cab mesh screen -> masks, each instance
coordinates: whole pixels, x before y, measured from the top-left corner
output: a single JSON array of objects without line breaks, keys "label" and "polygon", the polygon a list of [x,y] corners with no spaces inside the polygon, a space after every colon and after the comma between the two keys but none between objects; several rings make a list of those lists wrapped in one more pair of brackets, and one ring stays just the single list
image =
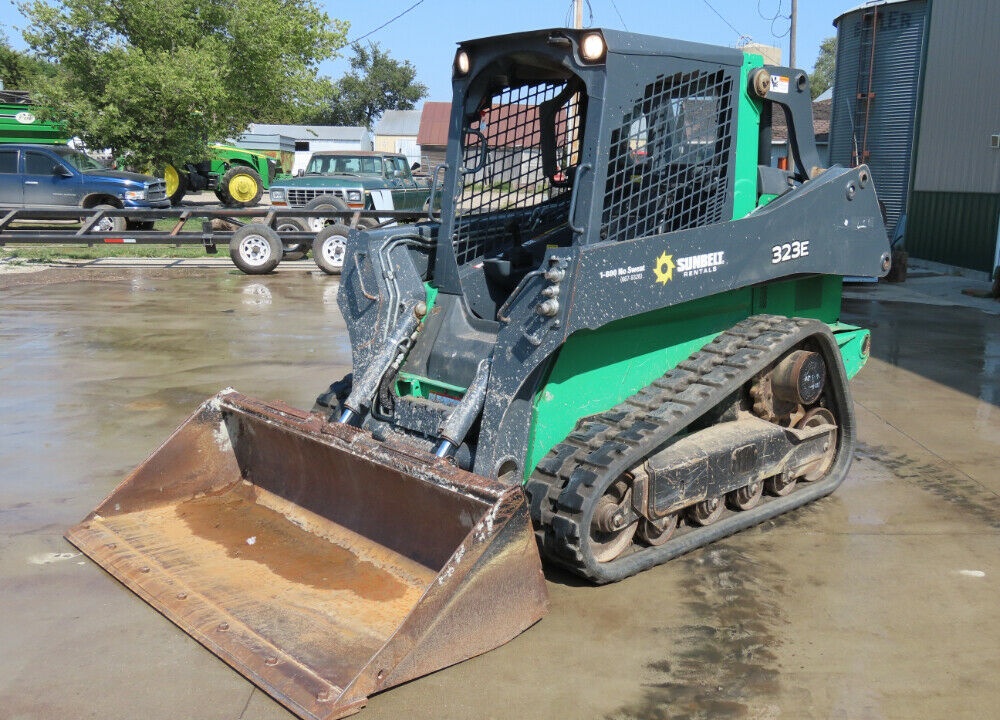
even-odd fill
[{"label": "cab mesh screen", "polygon": [[612,240],[624,240],[715,223],[725,219],[733,124],[731,101],[732,79],[722,71],[710,73],[696,71],[659,77],[647,86],[631,111],[625,114],[622,125],[612,131],[609,174],[606,187],[602,220],[602,237]]},{"label": "cab mesh screen", "polygon": [[[566,91],[566,83],[542,83],[507,88],[493,96],[491,102],[469,126],[463,140],[463,165],[462,192],[456,210],[454,245],[457,262],[463,264],[495,253],[505,247],[538,235],[566,222],[570,194],[568,186],[560,186],[578,164],[582,131],[579,94]],[[552,180],[544,175],[542,162],[542,121],[547,114],[553,117],[555,156],[559,171]]]}]

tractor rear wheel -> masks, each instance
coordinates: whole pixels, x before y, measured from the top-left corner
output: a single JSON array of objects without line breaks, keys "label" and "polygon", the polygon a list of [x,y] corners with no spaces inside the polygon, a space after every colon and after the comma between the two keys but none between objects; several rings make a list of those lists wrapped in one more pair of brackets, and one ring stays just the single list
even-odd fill
[{"label": "tractor rear wheel", "polygon": [[173,207],[180,204],[189,187],[189,179],[187,173],[177,169],[174,165],[167,164],[164,169],[164,179],[166,186],[166,194]]},{"label": "tractor rear wheel", "polygon": [[263,185],[260,175],[251,168],[239,165],[234,165],[227,170],[220,182],[219,192],[225,205],[237,207],[249,207],[257,204],[261,199],[263,192]]}]

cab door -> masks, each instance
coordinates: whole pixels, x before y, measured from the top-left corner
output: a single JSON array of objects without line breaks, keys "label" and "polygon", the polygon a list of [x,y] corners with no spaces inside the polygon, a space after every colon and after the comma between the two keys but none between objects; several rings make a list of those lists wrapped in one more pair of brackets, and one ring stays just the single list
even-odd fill
[{"label": "cab door", "polygon": [[413,178],[406,158],[399,156],[391,157],[391,159],[399,185],[404,191],[401,209],[413,210],[414,209],[421,209],[422,199],[421,195]]},{"label": "cab door", "polygon": [[23,159],[24,181],[23,200],[26,207],[74,207],[80,204],[82,188],[79,175],[54,156],[42,151],[26,150],[22,152]]},{"label": "cab door", "polygon": [[4,149],[0,146],[0,207],[7,208],[15,208],[23,206],[23,186],[22,179],[18,171],[19,151],[15,149]]},{"label": "cab door", "polygon": [[403,210],[407,209],[407,198],[405,182],[398,172],[398,168],[395,162],[395,158],[391,156],[384,156],[384,170],[387,184],[391,192],[394,210]]}]

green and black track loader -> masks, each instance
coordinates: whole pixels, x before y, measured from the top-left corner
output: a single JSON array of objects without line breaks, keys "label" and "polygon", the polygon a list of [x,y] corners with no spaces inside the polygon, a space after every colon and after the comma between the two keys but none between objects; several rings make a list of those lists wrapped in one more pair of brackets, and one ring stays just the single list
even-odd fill
[{"label": "green and black track loader", "polygon": [[[843,276],[882,276],[889,269],[889,246],[869,169],[822,166],[815,146],[807,75],[742,51],[607,30],[553,29],[461,42],[455,58],[447,161],[435,175],[436,216],[412,225],[350,232],[338,298],[350,335],[354,371],[320,396],[312,412],[255,400],[228,389],[208,401],[67,537],[196,639],[303,718],[339,718],[356,711],[376,692],[499,646],[539,620],[548,606],[541,562],[564,567],[596,583],[616,581],[833,492],[847,474],[856,441],[849,381],[869,357],[869,332],[839,321]],[[773,166],[771,126],[777,112],[784,116],[793,163],[789,171]]]}]

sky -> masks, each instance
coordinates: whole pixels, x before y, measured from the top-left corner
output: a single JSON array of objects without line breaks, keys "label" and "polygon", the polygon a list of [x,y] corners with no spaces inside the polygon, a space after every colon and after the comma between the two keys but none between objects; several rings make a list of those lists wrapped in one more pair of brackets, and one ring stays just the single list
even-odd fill
[{"label": "sky", "polygon": [[[409,60],[417,70],[417,79],[429,87],[428,100],[449,101],[451,93],[451,66],[457,42],[472,38],[537,29],[572,25],[572,0],[382,0],[373,3],[314,0],[330,17],[349,21],[348,39],[379,43],[396,60]],[[733,47],[750,41],[781,47],[783,62],[788,63],[788,31],[791,0],[590,0],[584,4],[584,26],[622,30]],[[832,21],[838,16],[861,5],[861,0],[798,0],[797,66],[812,71],[821,40],[837,34]],[[26,23],[11,0],[0,0],[0,23],[10,45],[23,50],[20,30]],[[349,70],[349,49],[345,48],[338,59],[323,61],[320,72],[335,79]]]}]

